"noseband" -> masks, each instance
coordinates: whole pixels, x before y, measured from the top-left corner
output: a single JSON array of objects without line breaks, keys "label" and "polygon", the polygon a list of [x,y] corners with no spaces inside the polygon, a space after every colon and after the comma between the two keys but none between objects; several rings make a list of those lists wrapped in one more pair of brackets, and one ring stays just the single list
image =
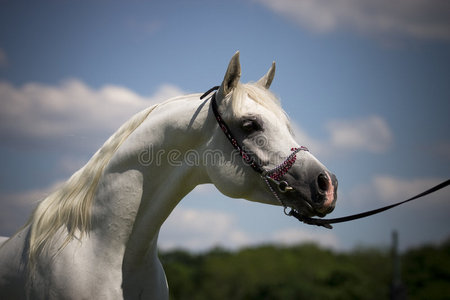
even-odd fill
[{"label": "noseband", "polygon": [[302,222],[311,225],[321,226],[332,230],[331,223],[340,223],[362,218],[379,213],[413,200],[420,198],[437,191],[449,185],[450,185],[450,179],[443,182],[415,196],[403,201],[390,205],[376,209],[344,217],[329,219],[319,219],[306,216],[292,208],[287,212],[288,207],[284,203],[270,183],[271,182],[276,186],[279,192],[284,193],[295,190],[285,181],[281,178],[286,174],[296,161],[296,154],[301,151],[309,151],[306,147],[302,146],[298,148],[291,148],[291,154],[278,166],[270,170],[265,170],[240,144],[234,137],[229,128],[219,113],[216,98],[217,91],[220,86],[215,86],[203,94],[200,99],[204,98],[214,91],[215,91],[211,98],[211,106],[217,122],[227,138],[240,155],[246,164],[248,164],[254,171],[258,173],[267,185],[269,189],[276,199],[284,208],[284,213],[289,216],[293,216]]}]

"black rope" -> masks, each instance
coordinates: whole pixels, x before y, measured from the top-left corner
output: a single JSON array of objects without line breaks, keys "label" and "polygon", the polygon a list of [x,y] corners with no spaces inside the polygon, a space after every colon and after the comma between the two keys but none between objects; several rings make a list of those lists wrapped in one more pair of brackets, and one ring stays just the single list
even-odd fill
[{"label": "black rope", "polygon": [[329,224],[340,223],[350,221],[366,217],[377,214],[395,207],[400,205],[428,195],[446,187],[446,186],[450,185],[450,179],[449,179],[429,189],[406,200],[390,205],[361,213],[356,214],[338,218],[326,219],[322,219],[312,218],[305,216],[298,212],[293,209],[287,214],[296,218],[300,221],[310,225],[322,226],[331,229],[333,227]]}]

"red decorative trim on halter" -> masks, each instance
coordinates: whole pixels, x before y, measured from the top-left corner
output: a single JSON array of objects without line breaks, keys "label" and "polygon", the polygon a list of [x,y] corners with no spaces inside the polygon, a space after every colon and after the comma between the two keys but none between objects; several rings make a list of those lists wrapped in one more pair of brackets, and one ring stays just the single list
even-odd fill
[{"label": "red decorative trim on halter", "polygon": [[286,160],[284,161],[279,165],[273,169],[267,172],[267,176],[277,181],[280,181],[282,177],[286,174],[296,161],[296,154],[300,151],[309,151],[306,147],[302,146],[298,147],[300,148],[291,148],[292,153],[288,156]]}]

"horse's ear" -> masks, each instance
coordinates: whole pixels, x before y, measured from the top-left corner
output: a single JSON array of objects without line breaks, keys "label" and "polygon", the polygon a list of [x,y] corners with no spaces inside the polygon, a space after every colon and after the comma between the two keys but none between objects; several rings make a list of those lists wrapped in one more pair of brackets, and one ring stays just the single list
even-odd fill
[{"label": "horse's ear", "polygon": [[235,88],[239,82],[241,74],[241,70],[239,58],[239,51],[237,51],[233,56],[230,61],[225,75],[222,83],[218,91],[218,98],[221,99],[223,98]]},{"label": "horse's ear", "polygon": [[268,90],[273,80],[275,75],[275,71],[276,67],[275,62],[273,62],[269,70],[262,78],[257,81],[257,84],[266,88]]}]

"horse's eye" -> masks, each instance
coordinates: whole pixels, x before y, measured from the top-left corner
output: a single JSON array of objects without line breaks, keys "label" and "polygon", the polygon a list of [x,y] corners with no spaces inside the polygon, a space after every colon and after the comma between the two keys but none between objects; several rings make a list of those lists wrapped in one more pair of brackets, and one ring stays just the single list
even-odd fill
[{"label": "horse's eye", "polygon": [[255,120],[254,120],[247,119],[242,122],[242,129],[249,134],[257,131],[261,130],[261,125]]}]

